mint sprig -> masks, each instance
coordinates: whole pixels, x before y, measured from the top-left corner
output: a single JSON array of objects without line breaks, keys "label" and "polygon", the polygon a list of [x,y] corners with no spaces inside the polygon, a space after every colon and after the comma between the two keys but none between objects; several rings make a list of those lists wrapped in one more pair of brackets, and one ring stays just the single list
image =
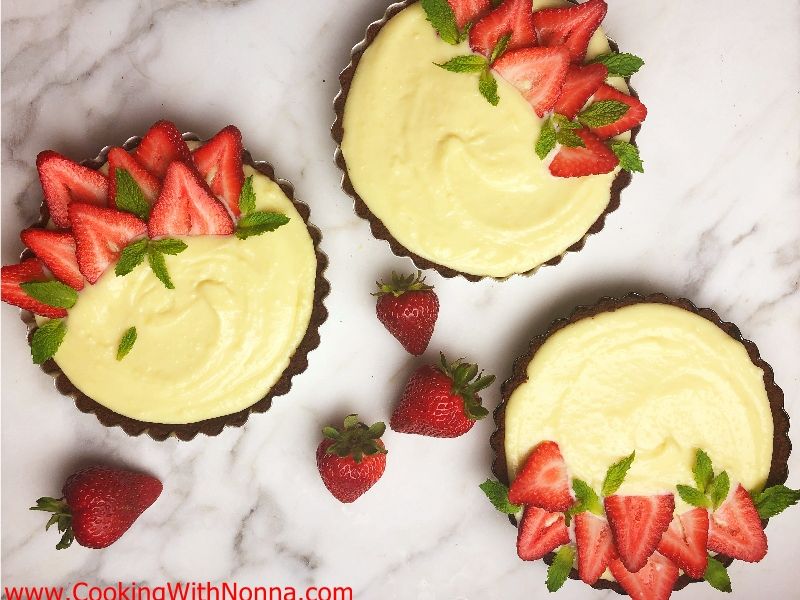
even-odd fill
[{"label": "mint sprig", "polygon": [[125,331],[120,341],[116,356],[116,361],[121,361],[132,349],[137,339],[137,332],[136,327],[131,327]]},{"label": "mint sprig", "polygon": [[725,566],[713,556],[709,555],[706,570],[704,574],[704,579],[714,588],[720,591],[728,593],[732,592],[731,582]]},{"label": "mint sprig", "polygon": [[605,126],[616,122],[627,113],[630,107],[625,103],[615,100],[602,100],[591,104],[577,115],[577,120],[588,127],[593,128]]},{"label": "mint sprig", "polygon": [[623,53],[611,52],[594,58],[591,62],[604,64],[607,67],[609,76],[629,77],[638,71],[644,65],[644,61],[638,56],[628,53]]},{"label": "mint sprig", "polygon": [[40,302],[49,306],[68,309],[73,307],[78,299],[78,295],[77,291],[61,282],[53,280],[54,281],[46,281],[24,282],[20,284],[21,289],[30,297]]},{"label": "mint sprig", "polygon": [[270,211],[256,211],[256,196],[253,187],[253,175],[246,178],[239,197],[239,206],[242,216],[237,223],[235,234],[239,239],[246,239],[250,237],[273,231],[289,222],[290,218],[281,213]]},{"label": "mint sprig", "polygon": [[455,15],[447,0],[421,0],[421,4],[426,14],[427,19],[437,32],[442,40],[452,45],[457,45],[466,39],[466,32],[460,31],[457,25]]},{"label": "mint sprig", "polygon": [[497,82],[493,74],[487,69],[481,72],[479,79],[479,90],[482,96],[491,104],[495,106],[499,103],[498,86]]},{"label": "mint sprig", "polygon": [[538,157],[543,161],[555,147],[557,143],[567,147],[581,147],[585,146],[584,142],[574,131],[581,128],[580,124],[570,120],[566,116],[555,113],[544,122],[535,146],[535,150]]},{"label": "mint sprig", "polygon": [[575,552],[571,546],[565,545],[560,548],[557,552],[552,563],[549,567],[547,572],[546,585],[549,592],[554,592],[560,589],[566,581],[573,566],[575,556]]},{"label": "mint sprig", "polygon": [[125,247],[115,268],[115,276],[125,276],[142,263],[147,257],[149,266],[158,279],[164,284],[167,289],[175,289],[168,271],[164,255],[176,255],[184,251],[187,247],[185,242],[172,238],[165,238],[160,240],[153,240],[143,239],[132,243]]},{"label": "mint sprig", "polygon": [[576,502],[569,508],[565,514],[567,525],[571,519],[576,515],[587,511],[597,515],[603,516],[603,506],[598,496],[592,487],[583,480],[575,478],[572,482],[572,487],[576,497]]},{"label": "mint sprig", "polygon": [[557,133],[552,118],[549,118],[544,121],[535,145],[535,151],[538,157],[543,161],[555,147],[557,142]]},{"label": "mint sprig", "polygon": [[602,486],[602,495],[607,497],[615,494],[624,481],[628,471],[635,459],[635,451],[628,456],[622,459],[616,463],[610,466],[608,470]]},{"label": "mint sprig", "polygon": [[499,511],[505,514],[515,514],[522,510],[522,506],[511,503],[508,498],[509,488],[497,480],[487,479],[484,483],[480,484],[480,488],[495,508]]},{"label": "mint sprig", "polygon": [[66,332],[66,324],[63,319],[53,319],[44,323],[34,331],[31,341],[31,350],[33,362],[38,365],[42,364],[54,356],[64,339]]},{"label": "mint sprig", "polygon": [[638,149],[635,145],[623,140],[612,140],[609,145],[611,149],[620,161],[620,165],[622,169],[632,172],[644,172],[643,163],[640,157]]},{"label": "mint sprig", "polygon": [[113,176],[115,177],[116,189],[115,204],[118,209],[124,211],[134,214],[141,219],[146,221],[149,217],[151,207],[144,194],[136,181],[127,170],[120,168],[115,168]]},{"label": "mint sprig", "polygon": [[693,469],[693,474],[697,488],[701,492],[705,492],[707,488],[711,483],[714,477],[713,469],[711,459],[702,449],[696,449],[695,462]]},{"label": "mint sprig", "polygon": [[727,497],[730,490],[730,480],[726,471],[723,471],[712,480],[707,489],[711,502],[711,507],[715,510],[722,504]]},{"label": "mint sprig", "polygon": [[686,503],[696,507],[709,508],[711,503],[704,493],[698,489],[687,485],[678,484],[676,487],[679,495]]},{"label": "mint sprig", "polygon": [[495,63],[506,51],[511,39],[512,35],[513,34],[509,33],[504,35],[500,38],[492,51],[490,55],[489,62],[490,65]]},{"label": "mint sprig", "polygon": [[789,507],[797,504],[800,500],[800,490],[794,490],[784,485],[777,485],[766,489],[758,493],[752,494],[754,503],[761,519],[767,519],[779,514]]},{"label": "mint sprig", "polygon": [[245,180],[240,193],[239,202],[239,209],[241,214],[244,215],[254,211],[256,207],[256,197],[253,186],[253,176],[249,175]]},{"label": "mint sprig", "polygon": [[433,63],[448,71],[456,73],[467,73],[480,72],[485,70],[487,66],[487,61],[485,57],[475,54],[457,56],[444,63]]},{"label": "mint sprig", "polygon": [[684,502],[693,506],[716,510],[726,499],[730,490],[730,480],[727,472],[723,471],[715,476],[712,461],[708,454],[700,448],[695,451],[695,460],[692,468],[692,472],[696,487],[680,484],[676,486],[679,495]]}]

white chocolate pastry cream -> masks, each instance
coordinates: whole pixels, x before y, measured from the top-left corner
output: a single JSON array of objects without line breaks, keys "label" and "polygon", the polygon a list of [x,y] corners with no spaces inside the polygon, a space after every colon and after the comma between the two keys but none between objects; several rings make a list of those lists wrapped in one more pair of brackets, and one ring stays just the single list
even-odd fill
[{"label": "white chocolate pastry cream", "polygon": [[[572,477],[583,479],[599,491],[608,466],[635,450],[637,456],[618,494],[651,494],[675,490],[676,483],[693,485],[692,467],[697,447],[710,454],[716,473],[726,469],[732,481],[740,481],[748,490],[764,485],[770,468],[773,440],[773,422],[761,369],[752,363],[744,346],[709,321],[689,311],[665,304],[642,303],[584,318],[550,335],[527,366],[528,380],[512,392],[505,414],[505,447],[509,476],[512,480],[532,448],[545,439],[557,441]],[[689,508],[675,495],[678,513]]]},{"label": "white chocolate pastry cream", "polygon": [[[168,424],[191,423],[237,412],[256,403],[278,381],[305,335],[312,311],[317,264],[313,243],[303,219],[277,184],[245,166],[246,175],[252,174],[258,209],[282,212],[290,218],[289,223],[270,233],[241,240],[233,236],[182,237],[188,248],[179,255],[165,257],[175,289],[169,291],[144,263],[125,276],[117,277],[111,267],[95,285],[85,287],[69,314],[65,338],[54,359],[74,385],[97,402],[122,415],[143,421]],[[133,325],[139,337],[129,354],[121,362],[115,359],[122,334]]]},{"label": "white chocolate pastry cream", "polygon": [[[354,188],[369,208],[403,246],[426,259],[467,274],[500,277],[526,272],[561,254],[584,236],[610,202],[610,187],[616,173],[569,179],[553,177],[533,150],[543,122],[520,93],[497,74],[500,102],[492,107],[478,92],[478,75],[450,73],[434,65],[471,52],[467,42],[455,47],[440,40],[418,2],[396,15],[383,28],[361,58],[347,98],[344,117],[344,135],[341,147]],[[589,48],[589,57],[610,51],[604,33],[597,31]],[[623,89],[623,80],[612,82]]]}]

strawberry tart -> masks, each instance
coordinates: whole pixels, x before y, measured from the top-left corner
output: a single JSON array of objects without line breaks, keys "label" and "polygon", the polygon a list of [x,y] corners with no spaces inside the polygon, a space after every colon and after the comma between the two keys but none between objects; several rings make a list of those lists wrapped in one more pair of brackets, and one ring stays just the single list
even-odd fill
[{"label": "strawberry tart", "polygon": [[41,222],[21,232],[26,249],[19,264],[2,267],[2,300],[24,309],[23,317],[31,327],[30,343],[33,361],[54,377],[59,391],[74,398],[80,411],[94,413],[105,426],[120,426],[132,436],[146,432],[155,439],[218,434],[225,425],[243,425],[250,413],[267,411],[274,396],[288,392],[292,377],[306,369],[308,352],[319,344],[318,328],[327,315],[322,301],[329,287],[322,274],[327,262],[319,250],[320,232],[308,222],[309,208],[293,198],[292,185],[275,178],[271,165],[251,160],[236,126],[228,126],[204,143],[192,134],[181,135],[173,122],[159,121],[141,138],[133,138],[121,147],[105,148],[97,159],[81,164],[50,150],[38,154],[37,166],[44,197]]},{"label": "strawberry tart", "polygon": [[692,581],[704,581],[722,591],[732,590],[726,567],[734,559],[757,563],[767,554],[766,521],[800,500],[800,491],[783,486],[788,476],[789,426],[781,391],[774,382],[772,369],[761,359],[754,344],[742,338],[738,329],[708,309],[699,309],[686,300],[632,294],[620,299],[605,298],[594,306],[578,308],[569,318],[556,321],[546,333],[534,339],[529,352],[516,362],[512,378],[503,386],[503,401],[494,414],[498,428],[492,438],[497,480],[487,480],[481,487],[495,506],[518,523],[517,551],[521,560],[545,559],[550,564],[545,585],[554,592],[571,576],[597,588],[610,588],[639,600],[663,600]]},{"label": "strawberry tart", "polygon": [[557,264],[566,252],[581,250],[588,235],[602,229],[606,215],[618,207],[620,192],[630,181],[630,173],[644,170],[634,138],[648,111],[627,83],[644,62],[633,54],[619,52],[600,27],[608,8],[605,0],[588,0],[579,4],[556,0],[408,0],[390,6],[383,20],[369,26],[365,39],[354,48],[351,63],[341,74],[342,90],[335,102],[337,118],[331,133],[339,145],[335,160],[343,172],[343,189],[354,198],[356,212],[370,222],[374,236],[388,241],[396,254],[411,257],[419,268],[434,268],[445,276],[461,275],[471,280],[532,272],[544,264]]}]

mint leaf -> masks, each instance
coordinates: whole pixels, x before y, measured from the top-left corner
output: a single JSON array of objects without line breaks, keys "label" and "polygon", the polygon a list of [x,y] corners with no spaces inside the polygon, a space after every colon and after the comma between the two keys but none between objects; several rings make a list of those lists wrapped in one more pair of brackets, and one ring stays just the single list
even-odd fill
[{"label": "mint leaf", "polygon": [[33,362],[38,365],[42,364],[54,356],[62,342],[66,333],[66,323],[61,319],[53,319],[44,323],[35,330],[31,340],[31,350]]},{"label": "mint leaf", "polygon": [[187,248],[187,244],[180,240],[172,238],[166,238],[150,242],[150,247],[161,253],[171,255],[176,255],[182,252]]},{"label": "mint leaf", "polygon": [[687,503],[693,506],[698,507],[708,508],[710,504],[704,493],[693,487],[680,484],[676,486],[679,496]]},{"label": "mint leaf", "polygon": [[123,335],[119,344],[116,357],[116,361],[121,361],[130,351],[135,343],[137,338],[137,332],[136,327],[130,327]]},{"label": "mint leaf", "polygon": [[489,64],[492,64],[504,54],[512,37],[511,33],[509,33],[504,35],[499,39],[492,52],[489,59]]},{"label": "mint leaf", "polygon": [[122,252],[115,268],[115,276],[123,276],[129,274],[135,267],[142,263],[147,252],[148,246],[148,239],[143,239],[132,243],[125,247]]},{"label": "mint leaf", "polygon": [[455,15],[447,0],[421,0],[421,4],[426,14],[427,19],[438,33],[442,40],[450,44],[455,45],[459,43],[461,36],[456,23]]},{"label": "mint leaf", "polygon": [[64,308],[69,308],[73,307],[77,300],[78,294],[74,289],[58,281],[33,282],[24,282],[20,284],[21,289],[29,296],[38,301],[53,307]]},{"label": "mint leaf", "polygon": [[153,272],[160,281],[164,284],[167,289],[174,289],[174,285],[169,275],[164,257],[164,255],[154,248],[150,247],[147,252],[148,260],[150,266]]},{"label": "mint leaf", "polygon": [[635,451],[611,466],[608,470],[602,486],[602,496],[611,496],[617,491],[624,481],[625,477],[635,458]]},{"label": "mint leaf", "polygon": [[280,213],[265,211],[260,211],[256,212],[252,212],[241,218],[238,223],[235,234],[238,238],[243,239],[254,236],[273,231],[289,222],[289,218],[285,215]]},{"label": "mint leaf", "polygon": [[151,207],[144,194],[135,180],[126,169],[119,168],[115,168],[116,192],[115,201],[117,209],[131,213],[143,220],[147,220],[150,213]]},{"label": "mint leaf", "polygon": [[522,506],[510,503],[508,499],[508,488],[503,484],[498,481],[488,479],[479,486],[495,508],[499,511],[506,514],[514,514],[522,510]]},{"label": "mint leaf", "polygon": [[729,477],[726,471],[724,471],[716,476],[706,489],[710,497],[713,510],[716,510],[724,501],[727,497],[730,490],[730,482]]},{"label": "mint leaf", "polygon": [[553,126],[553,118],[548,118],[543,124],[539,136],[535,145],[535,151],[538,157],[542,160],[553,150],[556,144],[556,132]]},{"label": "mint leaf", "polygon": [[581,129],[582,126],[578,123],[569,119],[565,116],[557,113],[554,113],[552,116],[556,125],[561,129],[570,129],[572,130]]},{"label": "mint leaf", "polygon": [[601,100],[590,105],[577,116],[578,121],[589,127],[601,127],[613,123],[617,121],[628,112],[629,106],[622,102],[615,100]]},{"label": "mint leaf", "polygon": [[644,61],[639,57],[629,53],[620,53],[612,52],[597,57],[589,62],[596,63],[602,63],[607,67],[609,75],[612,76],[629,77],[635,73],[644,65]]},{"label": "mint leaf", "polygon": [[479,91],[489,103],[495,106],[499,103],[499,97],[497,92],[498,88],[497,82],[494,77],[488,69],[486,69],[481,73],[479,81]]},{"label": "mint leaf", "polygon": [[794,490],[783,485],[777,485],[764,490],[753,499],[761,519],[765,519],[770,518],[779,514],[787,508],[796,504],[800,501],[800,490]]},{"label": "mint leaf", "polygon": [[696,449],[695,462],[693,469],[693,475],[697,488],[700,492],[705,493],[707,487],[712,481],[714,476],[711,459],[702,449]]},{"label": "mint leaf", "polygon": [[619,158],[621,168],[633,172],[644,172],[643,165],[639,153],[638,148],[632,144],[628,142],[620,140],[612,140],[610,146],[615,155]]},{"label": "mint leaf", "polygon": [[709,555],[708,558],[707,568],[704,574],[704,579],[714,588],[720,591],[729,593],[732,591],[731,582],[725,566],[715,558]]},{"label": "mint leaf", "polygon": [[572,514],[577,514],[580,512],[589,511],[597,515],[603,515],[603,508],[598,496],[590,485],[584,481],[579,479],[573,479],[572,486],[577,499],[580,509]]},{"label": "mint leaf", "polygon": [[548,591],[552,593],[560,589],[567,579],[574,563],[575,553],[571,546],[565,545],[559,549],[552,563],[548,569],[546,583]]},{"label": "mint leaf", "polygon": [[245,180],[240,193],[239,202],[239,208],[242,215],[246,215],[255,210],[256,204],[256,196],[253,187],[253,176],[249,175]]},{"label": "mint leaf", "polygon": [[458,73],[481,72],[486,68],[487,64],[486,60],[483,56],[477,55],[456,56],[445,63],[433,63],[448,71]]},{"label": "mint leaf", "polygon": [[560,128],[556,134],[556,139],[561,146],[570,147],[584,147],[585,145],[582,139],[570,128]]}]

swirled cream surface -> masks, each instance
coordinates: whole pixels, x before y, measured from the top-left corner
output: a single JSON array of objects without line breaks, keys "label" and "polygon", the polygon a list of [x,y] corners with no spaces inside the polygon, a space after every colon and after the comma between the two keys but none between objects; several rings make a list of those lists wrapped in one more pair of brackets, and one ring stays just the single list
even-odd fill
[{"label": "swirled cream surface", "polygon": [[[418,2],[399,13],[385,25],[360,60],[346,103],[342,148],[352,183],[361,198],[401,244],[424,258],[465,273],[501,277],[530,270],[565,252],[574,243],[581,240],[609,203],[611,184],[616,173],[571,179],[555,178],[533,150],[542,122],[522,95],[498,75],[500,103],[492,107],[478,92],[477,74],[453,74],[433,65],[471,52],[467,43],[454,47],[439,39]],[[609,51],[609,44],[603,32],[595,33],[588,56]],[[615,80],[614,84],[624,88],[624,80]]]},{"label": "swirled cream surface", "polygon": [[[676,483],[693,485],[692,467],[696,448],[701,448],[710,454],[716,473],[726,469],[732,481],[739,481],[749,489],[763,485],[768,475],[772,456],[773,424],[762,371],[752,363],[744,346],[712,323],[693,313],[670,305],[644,303],[578,321],[553,334],[541,347],[527,367],[528,381],[517,388],[509,399],[505,417],[505,446],[509,475],[512,479],[532,448],[545,439],[558,442],[571,475],[586,481],[599,491],[608,466],[635,450],[637,455],[619,494],[650,494],[675,490]],[[679,512],[688,508],[676,495]]]},{"label": "swirled cream surface", "polygon": [[[68,316],[66,336],[54,359],[74,385],[97,402],[122,415],[144,421],[170,424],[194,422],[237,412],[257,402],[278,381],[305,334],[312,310],[316,272],[316,257],[312,241],[303,220],[279,186],[266,177],[245,166],[246,175],[253,174],[258,209],[279,211],[290,217],[289,223],[273,232],[242,240],[232,236],[182,237],[188,248],[179,255],[166,257],[168,269],[176,289],[168,290],[144,263],[126,276],[118,277],[110,268],[95,285],[85,287]],[[122,334],[133,325],[139,337],[129,354],[121,362],[115,359]]]}]

